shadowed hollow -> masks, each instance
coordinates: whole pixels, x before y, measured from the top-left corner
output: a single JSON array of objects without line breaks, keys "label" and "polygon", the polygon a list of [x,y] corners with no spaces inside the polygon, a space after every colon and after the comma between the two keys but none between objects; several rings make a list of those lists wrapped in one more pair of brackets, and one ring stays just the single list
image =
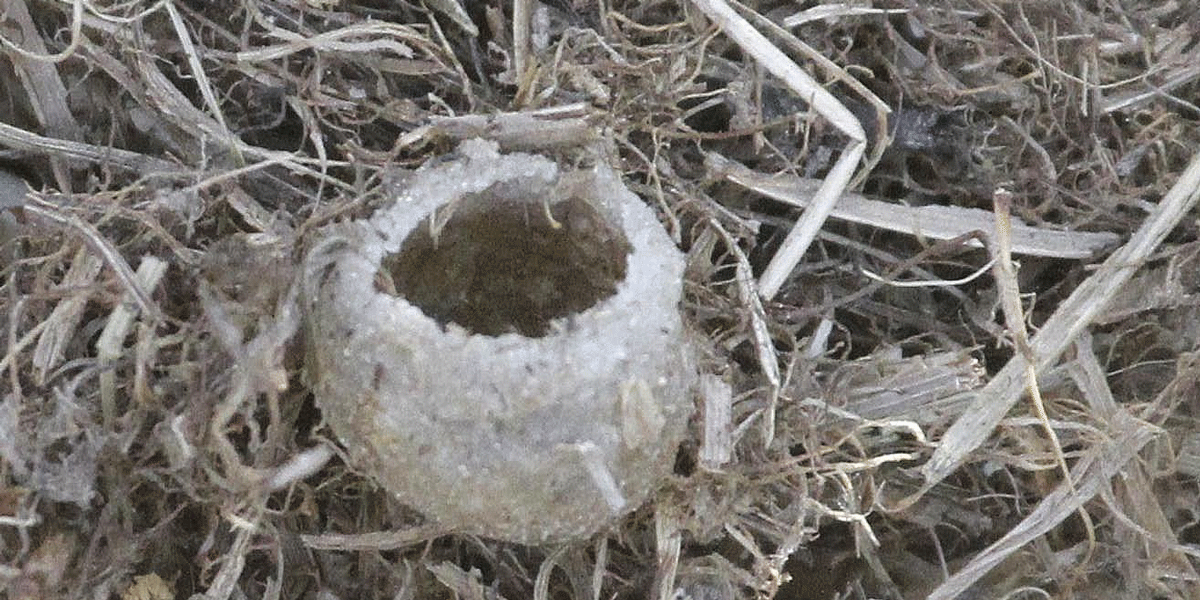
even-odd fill
[{"label": "shadowed hollow", "polygon": [[548,207],[540,202],[498,202],[486,193],[469,197],[437,213],[433,221],[444,225],[430,227],[428,218],[403,243],[398,253],[385,257],[381,281],[391,278],[392,290],[442,324],[453,322],[473,333],[494,336],[514,332],[533,338],[549,334],[551,321],[582,312],[614,294],[625,274],[630,245],[588,202],[574,197]]}]

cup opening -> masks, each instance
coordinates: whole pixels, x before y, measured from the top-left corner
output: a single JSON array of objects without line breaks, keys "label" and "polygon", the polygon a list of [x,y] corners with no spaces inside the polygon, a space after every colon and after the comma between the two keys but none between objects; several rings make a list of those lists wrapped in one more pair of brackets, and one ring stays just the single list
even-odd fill
[{"label": "cup opening", "polygon": [[518,200],[498,198],[484,190],[442,207],[426,218],[406,238],[397,252],[386,256],[376,280],[378,289],[402,297],[442,325],[452,322],[475,334],[493,336],[516,332],[527,337],[543,337],[549,333],[554,320],[577,315],[614,294],[625,275],[631,246],[625,236],[587,201],[576,196],[550,204],[540,198]]}]

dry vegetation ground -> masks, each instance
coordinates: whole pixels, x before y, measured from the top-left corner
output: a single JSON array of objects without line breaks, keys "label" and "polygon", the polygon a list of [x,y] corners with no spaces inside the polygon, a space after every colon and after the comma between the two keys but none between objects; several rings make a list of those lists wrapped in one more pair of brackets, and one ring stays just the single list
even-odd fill
[{"label": "dry vegetation ground", "polygon": [[[854,191],[888,204],[875,222],[860,207],[825,223],[818,241],[772,301],[759,303],[746,273],[760,271],[796,218],[806,183],[821,177],[845,141],[685,1],[548,1],[535,12],[530,51],[513,51],[513,2],[406,0],[8,0],[1,5],[0,158],[19,179],[1,177],[0,370],[0,595],[10,598],[672,598],[1129,598],[1198,598],[1200,542],[1200,294],[1196,151],[1200,146],[1200,9],[1192,2],[958,0],[862,2],[817,14],[814,2],[750,2],[741,13],[862,118],[872,142]],[[287,292],[309,236],[320,225],[371,213],[395,177],[477,134],[575,162],[583,145],[599,143],[690,255],[687,314],[699,335],[706,378],[692,437],[654,501],[591,541],[559,547],[527,547],[455,535],[430,527],[326,449],[337,448],[305,388],[302,333]],[[966,241],[997,238],[992,200],[1067,254],[1025,255],[1017,224],[1011,230],[1019,268]],[[917,236],[904,210],[943,205],[982,211],[926,215]],[[919,234],[950,224],[950,240]]]}]

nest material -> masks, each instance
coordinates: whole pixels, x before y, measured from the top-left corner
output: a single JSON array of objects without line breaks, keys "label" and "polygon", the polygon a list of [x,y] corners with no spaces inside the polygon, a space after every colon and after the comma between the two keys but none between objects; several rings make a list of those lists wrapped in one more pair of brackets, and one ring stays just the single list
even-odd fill
[{"label": "nest material", "polygon": [[[862,120],[870,146],[855,187],[770,303],[757,300],[753,285],[846,141],[796,93],[700,14],[695,1],[407,2],[296,0],[78,2],[7,0],[1,24],[0,160],[19,177],[0,177],[0,321],[7,340],[0,383],[0,593],[12,598],[172,597],[505,598],[907,598],[946,597],[970,582],[980,597],[1200,597],[1194,545],[1200,538],[1195,498],[1199,397],[1196,221],[1183,211],[1200,175],[1188,166],[1200,141],[1195,3],[952,1],[818,4],[766,0],[736,11]],[[652,206],[687,258],[683,321],[700,332],[702,414],[679,448],[675,467],[648,503],[586,542],[533,548],[454,534],[421,518],[335,455],[337,444],[303,377],[296,274],[307,245],[332,222],[360,221],[396,198],[384,182],[475,136],[578,165],[584,147],[598,142],[625,184]],[[523,320],[476,302],[448,301],[440,319],[532,334],[574,308],[544,290],[562,277],[510,274]],[[1023,223],[1070,250],[1021,258],[1015,285],[995,285],[984,239],[933,236],[933,226],[994,232],[993,192],[1011,191],[1013,252],[1020,254]],[[1018,400],[1025,387],[1006,329],[1027,319],[1047,417]],[[1103,266],[1073,240],[1135,239]],[[376,282],[417,296],[401,263]],[[614,269],[597,269],[583,296],[604,296]],[[460,300],[496,290],[473,280],[449,289]],[[1054,470],[1060,458],[1077,474],[1074,493]],[[862,199],[885,209],[879,219],[857,210]],[[559,204],[549,215],[565,225],[574,212]],[[994,312],[1001,296],[1013,316],[1002,322]],[[1078,509],[1091,514],[1093,544]],[[1056,429],[1062,454],[1043,430]]]}]

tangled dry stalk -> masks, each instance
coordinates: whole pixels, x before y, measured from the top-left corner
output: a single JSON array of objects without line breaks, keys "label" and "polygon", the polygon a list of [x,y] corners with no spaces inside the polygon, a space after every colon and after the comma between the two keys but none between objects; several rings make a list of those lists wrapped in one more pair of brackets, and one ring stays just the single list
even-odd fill
[{"label": "tangled dry stalk", "polygon": [[[1200,279],[1195,203],[1200,195],[1200,51],[1193,3],[950,0],[840,4],[696,1],[392,2],[309,0],[8,0],[0,14],[0,79],[0,322],[5,336],[0,405],[0,587],[8,598],[771,598],[1193,598],[1198,596],[1200,439]],[[372,213],[410,170],[474,136],[572,164],[599,150],[653,208],[690,260],[685,311],[704,355],[698,414],[671,478],[642,510],[585,543],[532,548],[453,534],[426,522],[347,465],[306,388],[295,267],[319,226]],[[993,199],[1011,198],[1011,231],[992,226]],[[1021,400],[1033,389],[1045,411]]]}]

